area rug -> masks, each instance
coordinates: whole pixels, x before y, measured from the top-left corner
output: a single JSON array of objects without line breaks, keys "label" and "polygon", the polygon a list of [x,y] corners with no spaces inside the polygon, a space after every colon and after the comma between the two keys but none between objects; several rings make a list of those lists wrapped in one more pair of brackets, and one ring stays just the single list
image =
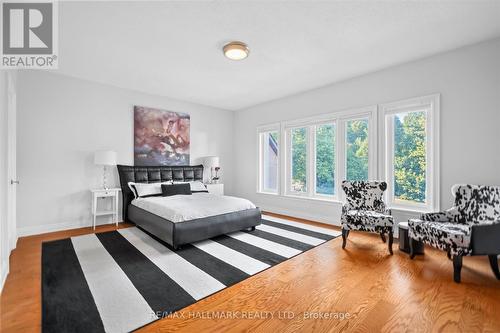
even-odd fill
[{"label": "area rug", "polygon": [[338,231],[302,223],[265,216],[261,225],[253,231],[242,231],[220,236],[212,239],[187,245],[175,252],[167,248],[165,244],[138,228],[134,227],[108,232],[79,236],[66,239],[43,243],[42,248],[42,332],[129,332],[183,308],[219,291],[340,235]]}]

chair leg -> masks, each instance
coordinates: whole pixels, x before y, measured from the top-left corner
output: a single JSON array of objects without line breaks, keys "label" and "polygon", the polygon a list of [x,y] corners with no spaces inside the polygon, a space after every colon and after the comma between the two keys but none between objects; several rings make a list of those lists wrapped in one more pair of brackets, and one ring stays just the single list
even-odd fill
[{"label": "chair leg", "polygon": [[414,241],[410,236],[409,241],[410,252],[409,256],[410,254],[410,259],[414,259],[415,255],[414,246]]},{"label": "chair leg", "polygon": [[380,234],[381,238],[384,243],[386,242],[386,238],[384,233],[382,231]]},{"label": "chair leg", "polygon": [[394,232],[390,231],[389,230],[388,237],[389,235],[388,248],[390,255],[393,255],[392,244],[393,246],[393,233]]},{"label": "chair leg", "polygon": [[461,279],[462,260],[462,256],[460,256],[454,255],[453,258],[454,276],[454,280],[456,283],[460,283]]},{"label": "chair leg", "polygon": [[488,255],[491,268],[497,280],[500,280],[500,272],[498,264],[497,255]]},{"label": "chair leg", "polygon": [[342,237],[343,241],[342,245],[342,249],[345,249],[346,243],[347,238],[349,234],[349,230],[342,229]]}]

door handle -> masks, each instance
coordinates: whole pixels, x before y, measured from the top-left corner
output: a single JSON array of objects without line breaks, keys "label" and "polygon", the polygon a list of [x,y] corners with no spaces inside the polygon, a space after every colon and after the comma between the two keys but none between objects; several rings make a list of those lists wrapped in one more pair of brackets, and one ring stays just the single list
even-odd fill
[{"label": "door handle", "polygon": [[11,182],[11,185],[17,184],[21,183],[17,180],[13,180],[11,179],[10,184]]}]

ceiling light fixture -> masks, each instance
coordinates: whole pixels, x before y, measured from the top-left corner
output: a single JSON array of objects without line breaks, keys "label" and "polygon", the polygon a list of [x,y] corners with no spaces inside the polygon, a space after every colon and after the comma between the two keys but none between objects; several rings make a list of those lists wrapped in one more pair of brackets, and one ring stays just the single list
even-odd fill
[{"label": "ceiling light fixture", "polygon": [[224,55],[229,59],[234,60],[242,60],[246,58],[248,56],[249,52],[248,46],[245,43],[237,41],[233,41],[225,45],[223,48]]}]

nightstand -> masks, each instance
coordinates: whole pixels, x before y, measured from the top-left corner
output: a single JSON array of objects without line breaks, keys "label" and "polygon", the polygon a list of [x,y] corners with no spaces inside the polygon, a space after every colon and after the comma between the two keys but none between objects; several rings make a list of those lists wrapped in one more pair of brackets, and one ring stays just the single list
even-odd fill
[{"label": "nightstand", "polygon": [[218,183],[217,184],[213,183],[211,184],[205,184],[209,193],[211,194],[220,195],[224,195],[224,184]]},{"label": "nightstand", "polygon": [[[92,196],[92,204],[93,224],[93,228],[95,231],[96,224],[96,220],[97,216],[101,216],[112,215],[112,220],[118,227],[118,208],[119,194],[122,190],[118,188],[113,188],[111,189],[97,189],[91,190]],[[106,200],[104,199],[111,199],[111,208],[107,210],[98,210],[98,199]]]}]

